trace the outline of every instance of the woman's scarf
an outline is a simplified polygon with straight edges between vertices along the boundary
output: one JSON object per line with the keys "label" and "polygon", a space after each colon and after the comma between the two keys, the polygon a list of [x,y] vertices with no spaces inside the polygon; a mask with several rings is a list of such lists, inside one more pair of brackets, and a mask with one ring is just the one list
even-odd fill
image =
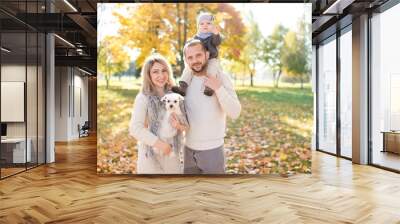
{"label": "woman's scarf", "polygon": [[[148,99],[147,114],[149,128],[150,132],[159,137],[158,131],[159,131],[162,120],[166,113],[165,107],[165,103],[162,102],[160,96],[148,95]],[[176,135],[173,140],[172,148],[177,156],[181,153],[181,149],[183,146],[183,132],[178,130]],[[181,100],[180,107],[183,115],[178,117],[180,123],[189,126],[188,122],[185,109],[184,104]],[[146,151],[146,157],[154,157],[155,153],[153,147],[145,144],[147,150]]]}

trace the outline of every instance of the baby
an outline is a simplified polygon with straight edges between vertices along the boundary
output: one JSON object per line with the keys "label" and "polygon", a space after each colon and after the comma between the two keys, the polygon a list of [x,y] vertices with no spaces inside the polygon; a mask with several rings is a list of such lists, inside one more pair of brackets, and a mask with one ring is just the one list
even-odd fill
{"label": "baby", "polygon": [[[202,42],[204,46],[209,53],[209,57],[207,69],[207,75],[216,77],[217,73],[222,70],[218,58],[218,47],[221,43],[221,37],[218,30],[214,25],[214,17],[212,14],[205,12],[198,14],[197,21],[197,27],[198,33],[192,38],[198,39]],[[192,77],[192,72],[186,65],[182,74],[181,81],[179,81],[179,86],[172,87],[172,91],[180,94],[184,96],[186,95],[186,90],[191,81]],[[206,86],[204,92],[205,95],[210,96],[214,95],[214,91],[210,88]]]}

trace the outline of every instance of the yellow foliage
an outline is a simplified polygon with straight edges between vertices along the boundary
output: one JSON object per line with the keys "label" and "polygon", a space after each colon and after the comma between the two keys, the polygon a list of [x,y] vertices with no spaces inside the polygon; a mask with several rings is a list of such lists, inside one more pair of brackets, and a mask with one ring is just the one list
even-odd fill
{"label": "yellow foliage", "polygon": [[120,44],[121,40],[117,37],[111,36],[106,36],[100,43],[98,49],[98,68],[100,72],[104,75],[108,77],[118,72],[126,70],[129,66],[130,58],[127,52],[123,49],[123,45]]}
{"label": "yellow foliage", "polygon": [[182,61],[182,49],[185,42],[196,34],[197,30],[196,17],[202,11],[208,11],[214,14],[216,19],[216,24],[221,28],[221,34],[225,37],[220,48],[220,55],[225,58],[232,59],[236,59],[240,56],[237,53],[244,42],[242,39],[245,33],[244,25],[241,18],[240,13],[235,10],[233,6],[225,3],[200,3],[196,4],[184,3],[145,3],[143,4],[136,4],[132,7],[127,8],[127,15],[114,10],[114,16],[116,16],[120,24],[119,34],[122,41],[118,43],[133,49],[138,50],[139,54],[136,60],[136,64],[141,67],[146,57],[153,52],[157,52],[165,56],[172,65],[179,65]]}

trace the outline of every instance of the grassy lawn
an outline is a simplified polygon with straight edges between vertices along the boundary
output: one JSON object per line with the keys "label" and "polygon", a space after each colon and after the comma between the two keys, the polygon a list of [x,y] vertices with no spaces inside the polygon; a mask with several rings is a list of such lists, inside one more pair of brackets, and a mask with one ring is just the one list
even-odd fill
{"label": "grassy lawn", "polygon": [[[309,85],[303,89],[288,87],[284,87],[276,89],[272,87],[237,87],[237,92],[242,105],[242,111],[240,117],[236,120],[228,119],[227,128],[227,135],[225,139],[225,147],[227,151],[227,173],[242,174],[258,174],[300,172],[311,173],[311,154],[310,149],[313,114],[313,96]],[[98,171],[102,173],[135,173],[137,156],[136,140],[128,135],[128,129],[133,103],[139,88],[124,89],[120,86],[111,86],[108,90],[104,86],[98,85]]]}

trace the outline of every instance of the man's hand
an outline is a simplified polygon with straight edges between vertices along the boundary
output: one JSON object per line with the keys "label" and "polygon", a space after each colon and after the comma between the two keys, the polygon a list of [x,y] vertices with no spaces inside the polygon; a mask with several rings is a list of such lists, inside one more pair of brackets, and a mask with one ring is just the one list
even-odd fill
{"label": "man's hand", "polygon": [[218,79],[216,77],[208,76],[205,79],[205,84],[204,82],[205,86],[206,86],[210,88],[215,91],[216,91],[222,86],[222,82]]}

